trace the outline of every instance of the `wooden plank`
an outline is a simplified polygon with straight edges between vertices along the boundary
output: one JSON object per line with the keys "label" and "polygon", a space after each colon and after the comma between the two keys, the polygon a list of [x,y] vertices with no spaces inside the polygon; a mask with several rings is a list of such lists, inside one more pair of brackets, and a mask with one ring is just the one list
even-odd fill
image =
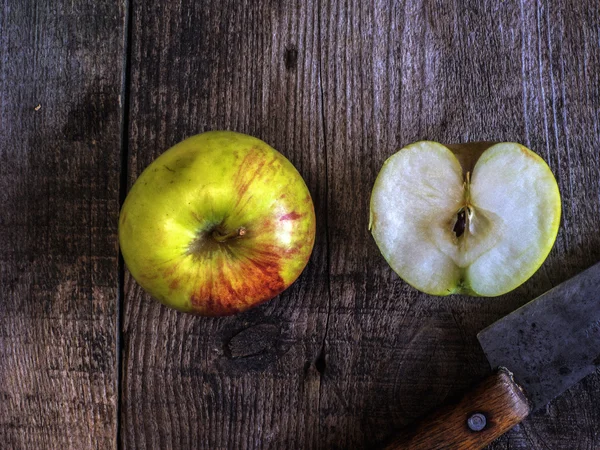
{"label": "wooden plank", "polygon": [[[489,369],[475,338],[477,331],[520,305],[600,259],[598,176],[600,172],[598,114],[600,107],[599,86],[598,11],[596,2],[580,2],[575,6],[566,1],[544,2],[476,2],[427,1],[351,0],[347,2],[323,2],[320,25],[321,30],[325,131],[328,171],[328,234],[331,250],[331,313],[326,334],[325,369],[321,391],[321,432],[323,448],[359,448],[383,442],[396,430],[483,377]],[[385,263],[367,230],[370,189],[384,160],[400,147],[420,139],[430,139],[447,143],[486,140],[523,142],[547,159],[559,182],[564,198],[563,223],[556,246],[541,270],[532,279],[513,292],[498,299],[436,298],[420,294],[400,280]],[[600,380],[597,375],[586,380],[496,443],[491,448],[598,448]]]}
{"label": "wooden plank", "polygon": [[229,129],[258,136],[287,156],[304,176],[313,197],[320,223],[315,251],[302,277],[288,290],[269,303],[241,315],[228,318],[199,318],[169,310],[146,296],[132,279],[127,277],[124,338],[123,448],[316,448],[319,437],[319,398],[320,376],[315,363],[321,350],[328,308],[326,254],[325,211],[326,173],[319,85],[317,11],[312,1],[281,2],[222,0],[176,2],[133,2],[133,22],[129,180],[130,185],[151,160],[174,144],[191,135],[208,130]]}
{"label": "wooden plank", "polygon": [[116,229],[119,200],[120,99],[124,33],[124,6],[116,2],[72,1],[57,0],[50,2],[23,2],[3,1],[0,9],[0,254],[0,447],[14,449],[53,449],[116,448],[117,406],[117,380],[116,323],[118,314]]}
{"label": "wooden plank", "polygon": [[[600,238],[597,225],[600,220],[599,182],[600,178],[600,48],[597,41],[600,31],[600,12],[596,2],[581,2],[574,7],[569,2],[561,1],[533,5],[521,4],[519,10],[519,22],[522,30],[523,116],[526,124],[525,141],[548,161],[558,180],[563,202],[563,215],[561,231],[550,261],[546,263],[539,278],[545,277],[545,284],[553,286],[600,260]],[[589,377],[533,416],[517,429],[494,445],[493,449],[573,449],[600,448],[600,436],[596,433],[600,426],[600,375]]]}
{"label": "wooden plank", "polygon": [[[135,4],[129,184],[154,157],[185,136],[209,129],[230,128],[259,136],[289,156],[305,176],[315,199],[321,226],[315,255],[300,281],[276,301],[235,318],[203,319],[178,314],[154,303],[128,278],[125,332],[124,447],[239,448],[359,448],[383,441],[400,427],[486,374],[488,369],[474,337],[477,331],[521,304],[597,260],[599,249],[594,224],[598,222],[597,176],[598,172],[598,47],[593,45],[599,22],[591,2],[574,9],[564,4],[483,4],[464,6],[449,2],[353,2],[297,4],[189,2],[171,6]],[[384,159],[400,146],[424,137],[447,142],[488,139],[521,141],[544,156],[556,174],[565,200],[563,227],[550,259],[531,281],[507,296],[493,300],[466,298],[438,299],[419,294],[396,277],[382,259],[367,231],[368,200],[372,183]],[[495,444],[492,448],[572,448],[573,442],[596,447],[598,380],[593,376]],[[258,341],[270,343],[248,355],[243,349]]]}

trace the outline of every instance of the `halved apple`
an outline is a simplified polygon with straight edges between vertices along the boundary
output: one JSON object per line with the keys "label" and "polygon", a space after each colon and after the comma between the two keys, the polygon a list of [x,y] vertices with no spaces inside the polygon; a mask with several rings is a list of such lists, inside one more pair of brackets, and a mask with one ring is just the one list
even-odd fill
{"label": "halved apple", "polygon": [[546,259],[556,239],[560,221],[561,201],[557,183],[550,169],[543,159],[527,148],[517,143],[479,143],[445,146],[436,142],[420,141],[403,148],[385,162],[374,184],[370,206],[370,230],[383,256],[397,274],[413,287],[432,295],[446,295],[458,293],[482,296],[497,296],[513,290],[532,276]]}

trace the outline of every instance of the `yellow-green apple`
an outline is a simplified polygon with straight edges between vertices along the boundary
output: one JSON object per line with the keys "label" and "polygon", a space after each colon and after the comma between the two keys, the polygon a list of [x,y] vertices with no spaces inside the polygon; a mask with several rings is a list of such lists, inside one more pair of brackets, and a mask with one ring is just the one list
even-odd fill
{"label": "yellow-green apple", "polygon": [[445,295],[459,293],[482,296],[498,296],[516,288],[533,275],[547,257],[556,239],[560,221],[561,201],[557,183],[550,169],[543,159],[527,148],[517,143],[478,143],[446,146],[432,141],[420,141],[407,146],[390,157],[384,164],[373,186],[370,207],[370,230],[383,256],[397,274],[413,287],[432,295]]}
{"label": "yellow-green apple", "polygon": [[313,249],[315,234],[315,214],[312,200],[304,180],[289,160],[264,142],[248,135],[227,131],[213,131],[194,136],[174,146],[161,155],[146,168],[133,185],[122,207],[119,223],[119,240],[125,262],[132,275],[147,292],[166,305],[179,310],[204,315],[227,315],[237,313],[275,297],[295,281],[306,265]]}

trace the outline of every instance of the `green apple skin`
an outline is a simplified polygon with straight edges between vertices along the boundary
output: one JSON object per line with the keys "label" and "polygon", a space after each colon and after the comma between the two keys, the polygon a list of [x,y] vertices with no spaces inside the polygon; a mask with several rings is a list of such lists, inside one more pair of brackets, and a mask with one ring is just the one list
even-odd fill
{"label": "green apple skin", "polygon": [[125,262],[131,274],[144,290],[165,305],[181,311],[209,316],[220,316],[238,313],[275,297],[292,284],[301,273],[308,262],[315,240],[315,216],[313,202],[304,180],[292,164],[281,154],[259,139],[230,131],[213,131],[194,136],[179,143],[162,154],[145,169],[132,187],[123,205],[119,220],[119,240]]}

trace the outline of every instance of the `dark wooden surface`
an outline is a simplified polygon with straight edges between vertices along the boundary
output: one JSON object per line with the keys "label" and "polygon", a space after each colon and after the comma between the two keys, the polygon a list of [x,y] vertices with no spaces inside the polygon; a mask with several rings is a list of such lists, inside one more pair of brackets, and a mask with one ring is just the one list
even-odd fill
{"label": "dark wooden surface", "polygon": [[120,138],[124,13],[123,5],[111,2],[53,0],[35,1],[0,1],[0,449],[84,449],[116,447],[118,398],[117,365],[118,274],[117,267],[116,219],[119,209]]}
{"label": "dark wooden surface", "polygon": [[[96,2],[89,0],[4,0],[0,10],[0,449],[191,448],[367,448],[382,444],[400,428],[485,376],[489,372],[475,336],[479,330],[537,295],[600,260],[600,8],[596,1],[480,2],[362,0],[209,0]],[[319,229],[314,254],[301,279],[275,300],[241,315],[222,319],[193,317],[171,311],[148,298],[119,265],[115,234],[120,197],[152,159],[175,143],[197,132],[225,128],[256,135],[286,155],[304,176],[315,201]],[[367,229],[369,192],[383,161],[399,147],[424,137],[446,143],[484,140],[519,141],[545,157],[557,178],[563,198],[563,220],[556,245],[542,268],[523,286],[499,299],[437,298],[418,293],[399,279],[381,257]],[[582,382],[491,445],[489,449],[600,449],[600,373]]]}

